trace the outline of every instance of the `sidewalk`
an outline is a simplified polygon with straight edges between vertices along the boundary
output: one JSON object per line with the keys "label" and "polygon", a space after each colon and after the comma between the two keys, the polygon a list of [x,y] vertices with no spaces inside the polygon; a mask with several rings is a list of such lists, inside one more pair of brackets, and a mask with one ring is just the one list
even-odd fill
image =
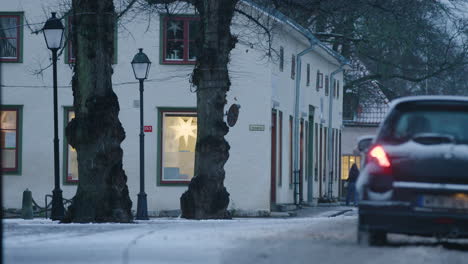
{"label": "sidewalk", "polygon": [[313,218],[320,217],[333,217],[344,214],[353,215],[357,213],[357,208],[352,206],[345,206],[338,203],[323,203],[313,206],[302,205],[299,209],[294,206],[284,205],[285,209],[287,206],[288,210],[277,212],[271,212],[270,217],[278,218],[285,217],[309,217]]}
{"label": "sidewalk", "polygon": [[296,217],[310,217],[314,218],[319,217],[334,217],[345,214],[348,215],[356,214],[357,213],[357,209],[356,207],[348,206],[334,205],[336,206],[322,206],[319,204],[318,206],[310,207],[301,207],[303,208],[297,210],[296,213],[297,213]]}

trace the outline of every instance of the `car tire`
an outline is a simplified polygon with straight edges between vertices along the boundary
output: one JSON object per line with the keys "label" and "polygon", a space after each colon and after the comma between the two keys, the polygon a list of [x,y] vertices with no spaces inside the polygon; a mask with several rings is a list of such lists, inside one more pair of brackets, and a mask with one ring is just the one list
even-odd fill
{"label": "car tire", "polygon": [[368,231],[358,230],[357,239],[358,244],[364,246],[382,246],[386,244],[387,242],[387,233],[382,231]]}

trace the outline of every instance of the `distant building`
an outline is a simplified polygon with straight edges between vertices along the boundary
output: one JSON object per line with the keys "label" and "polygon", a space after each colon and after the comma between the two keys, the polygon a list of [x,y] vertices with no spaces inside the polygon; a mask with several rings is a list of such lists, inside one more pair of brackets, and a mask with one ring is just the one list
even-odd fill
{"label": "distant building", "polygon": [[341,162],[341,176],[342,180],[347,180],[350,168],[354,162],[359,168],[361,159],[360,154],[357,150],[357,142],[360,137],[368,135],[375,135],[378,127],[386,115],[389,109],[389,101],[385,95],[382,92],[377,82],[371,82],[369,86],[371,91],[368,91],[366,98],[359,98],[359,96],[349,91],[345,91],[345,99],[343,117],[343,134]]}
{"label": "distant building", "polygon": [[[330,76],[345,60],[319,41],[313,50],[302,57],[302,69],[297,64],[297,55],[311,45],[312,35],[297,24],[274,10],[264,10],[259,7],[254,8],[243,2],[243,7],[275,20],[273,47],[279,55],[272,59],[266,58],[263,47],[240,41],[233,50],[229,66],[232,86],[227,99],[226,111],[234,102],[241,106],[238,122],[226,136],[231,147],[230,157],[225,167],[226,173],[225,184],[230,194],[230,208],[250,215],[267,212],[276,205],[293,203],[295,184],[301,201],[313,203],[327,192],[329,178],[325,175],[327,140],[327,130],[332,129],[333,141],[332,151],[334,171],[338,171],[342,119],[341,115],[343,74],[339,72],[331,83]],[[179,199],[194,174],[194,158],[197,124],[196,95],[188,83],[196,58],[192,45],[198,18],[191,10],[177,15],[154,14],[149,24],[146,16],[140,16],[118,28],[113,79],[113,87],[118,96],[121,110],[119,117],[127,134],[122,146],[124,153],[124,168],[128,177],[130,195],[135,210],[139,183],[139,101],[138,84],[134,78],[130,62],[139,47],[143,49],[153,63],[145,87],[146,162],[145,177],[149,213],[155,216],[166,210],[179,209]],[[53,190],[53,137],[52,70],[46,68],[40,76],[32,75],[33,71],[49,64],[50,53],[47,49],[42,35],[31,34],[26,22],[40,28],[47,18],[42,9],[44,1],[19,1],[0,0],[0,33],[8,38],[0,37],[2,102],[1,111],[1,149],[3,157],[3,206],[7,208],[21,208],[22,191],[28,188],[32,191],[34,199],[39,202]],[[79,182],[75,150],[65,143],[64,128],[73,117],[71,80],[73,63],[73,49],[68,41],[58,64],[59,100],[59,133],[62,146],[60,155],[61,185],[64,198],[72,198]],[[295,183],[293,172],[293,120],[299,120],[300,175]],[[239,34],[244,30],[243,17],[235,17],[232,31]],[[333,97],[333,127],[327,127],[329,97]],[[296,79],[299,78],[299,116],[294,116]],[[333,195],[338,196],[338,173],[333,183]],[[47,0],[51,8],[61,6],[59,0]],[[69,33],[70,25],[66,17],[63,21]],[[57,10],[63,15],[67,10]]]}

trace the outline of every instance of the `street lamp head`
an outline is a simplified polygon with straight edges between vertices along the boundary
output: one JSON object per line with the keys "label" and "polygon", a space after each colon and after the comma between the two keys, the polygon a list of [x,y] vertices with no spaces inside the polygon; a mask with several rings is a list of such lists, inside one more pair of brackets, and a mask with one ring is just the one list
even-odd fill
{"label": "street lamp head", "polygon": [[131,63],[134,73],[136,79],[141,80],[147,79],[149,71],[151,64],[151,62],[145,53],[143,53],[142,48],[139,48],[139,52],[135,55]]}
{"label": "street lamp head", "polygon": [[60,48],[61,47],[64,29],[64,27],[59,18],[56,17],[56,13],[52,11],[52,17],[47,20],[42,30],[43,30],[44,35],[47,47],[52,50],[56,50]]}

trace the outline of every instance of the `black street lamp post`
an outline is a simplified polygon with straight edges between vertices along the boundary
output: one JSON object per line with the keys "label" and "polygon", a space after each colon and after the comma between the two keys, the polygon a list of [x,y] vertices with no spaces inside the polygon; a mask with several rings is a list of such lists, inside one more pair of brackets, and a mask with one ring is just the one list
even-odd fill
{"label": "black street lamp post", "polygon": [[62,220],[64,216],[64,208],[62,198],[62,190],[60,189],[59,166],[59,150],[58,127],[57,98],[57,53],[61,46],[64,28],[60,20],[56,17],[56,13],[52,11],[52,17],[47,20],[43,28],[43,31],[47,47],[52,51],[53,73],[53,96],[54,118],[54,187],[52,201],[51,220]]}
{"label": "black street lamp post", "polygon": [[145,185],[144,182],[144,135],[143,112],[143,102],[144,80],[147,79],[149,70],[151,65],[150,61],[145,53],[144,54],[141,47],[138,53],[134,57],[131,63],[136,79],[139,80],[140,88],[140,140],[140,191],[138,195],[137,213],[136,218],[138,220],[148,220],[147,203],[147,196],[144,190]]}

